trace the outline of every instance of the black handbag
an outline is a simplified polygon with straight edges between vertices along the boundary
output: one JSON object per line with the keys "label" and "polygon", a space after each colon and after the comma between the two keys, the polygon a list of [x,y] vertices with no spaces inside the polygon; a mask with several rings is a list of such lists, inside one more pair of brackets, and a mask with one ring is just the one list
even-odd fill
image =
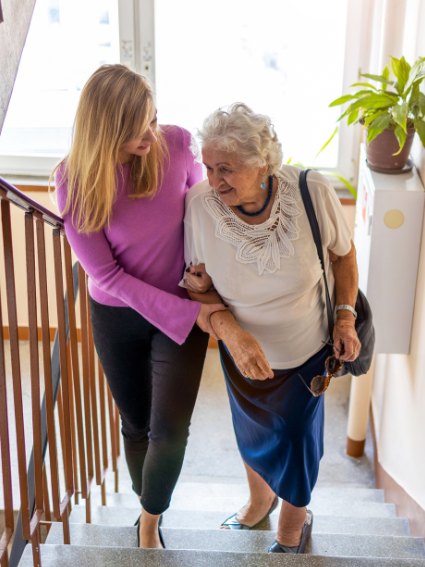
{"label": "black handbag", "polygon": [[[357,318],[355,322],[355,328],[361,344],[361,349],[358,357],[355,361],[349,362],[345,362],[343,368],[337,375],[340,376],[347,374],[351,374],[354,376],[359,376],[367,373],[371,366],[375,342],[375,332],[372,320],[372,312],[368,301],[362,292],[359,289],[355,307],[357,314]],[[299,180],[299,184],[302,197],[322,268],[325,286],[326,304],[330,340],[333,344],[334,317],[330,298],[325,269],[321,236],[320,230],[311,199],[307,183],[307,173],[311,170],[306,169],[301,172]]]}

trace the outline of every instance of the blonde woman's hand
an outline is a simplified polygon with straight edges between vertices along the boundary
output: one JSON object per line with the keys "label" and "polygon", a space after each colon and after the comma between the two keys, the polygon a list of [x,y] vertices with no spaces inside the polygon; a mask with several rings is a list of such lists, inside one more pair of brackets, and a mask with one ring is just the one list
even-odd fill
{"label": "blonde woman's hand", "polygon": [[212,279],[207,273],[205,269],[205,264],[199,264],[195,266],[191,265],[187,268],[185,277],[184,281],[187,288],[191,291],[195,293],[204,293],[211,289],[212,285]]}
{"label": "blonde woman's hand", "polygon": [[268,378],[273,378],[274,374],[257,340],[249,333],[237,327],[230,333],[226,335],[225,343],[238,369],[244,376],[253,380],[265,380]]}
{"label": "blonde woman's hand", "polygon": [[195,323],[201,328],[202,332],[203,331],[210,334],[214,338],[219,341],[219,339],[211,324],[210,318],[213,313],[219,311],[225,311],[228,309],[221,303],[217,304],[201,304],[201,308]]}

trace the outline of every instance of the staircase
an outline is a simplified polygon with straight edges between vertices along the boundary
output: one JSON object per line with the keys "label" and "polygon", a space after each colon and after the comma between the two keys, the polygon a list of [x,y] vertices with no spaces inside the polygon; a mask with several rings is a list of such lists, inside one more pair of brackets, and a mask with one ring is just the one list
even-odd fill
{"label": "staircase", "polygon": [[[62,528],[59,523],[53,525],[41,552],[43,567],[132,567],[139,565],[158,567],[180,566],[185,567],[253,567],[283,565],[326,567],[425,566],[425,550],[423,538],[410,537],[408,520],[396,517],[394,505],[384,503],[382,490],[358,488],[319,487],[315,489],[310,507],[315,514],[313,534],[304,556],[269,555],[267,550],[274,540],[278,517],[278,510],[255,531],[231,531],[218,529],[221,522],[245,503],[248,493],[246,484],[180,482],[176,488],[170,509],[164,514],[162,528],[167,550],[137,550],[135,522],[141,510],[137,497],[130,492],[130,483],[124,480],[124,493],[107,495],[108,507],[102,506],[97,494],[92,495],[92,524],[85,524],[85,505],[75,505],[70,518],[72,545],[63,545]],[[32,567],[32,550],[28,545],[19,566]]]}

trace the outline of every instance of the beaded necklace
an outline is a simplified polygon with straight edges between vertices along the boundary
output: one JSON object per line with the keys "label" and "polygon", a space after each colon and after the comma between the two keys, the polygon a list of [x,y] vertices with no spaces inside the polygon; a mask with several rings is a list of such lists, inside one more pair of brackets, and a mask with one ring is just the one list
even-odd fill
{"label": "beaded necklace", "polygon": [[255,217],[261,214],[267,207],[270,201],[272,195],[273,185],[273,177],[271,174],[269,177],[269,188],[267,198],[264,205],[261,209],[256,212],[251,213],[246,211],[241,207],[243,206],[236,206],[237,209],[243,214],[250,217]]}

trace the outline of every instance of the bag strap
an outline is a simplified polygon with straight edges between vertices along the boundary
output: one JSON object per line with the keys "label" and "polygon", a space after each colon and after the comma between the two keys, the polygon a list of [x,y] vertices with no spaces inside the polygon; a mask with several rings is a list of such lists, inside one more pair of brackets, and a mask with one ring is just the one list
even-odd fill
{"label": "bag strap", "polygon": [[308,187],[307,180],[307,175],[310,170],[308,169],[303,169],[300,174],[299,183],[301,195],[310,225],[311,230],[321,264],[325,285],[326,305],[330,342],[333,343],[333,338],[334,320],[326,274],[323,252],[322,242],[320,230]]}

